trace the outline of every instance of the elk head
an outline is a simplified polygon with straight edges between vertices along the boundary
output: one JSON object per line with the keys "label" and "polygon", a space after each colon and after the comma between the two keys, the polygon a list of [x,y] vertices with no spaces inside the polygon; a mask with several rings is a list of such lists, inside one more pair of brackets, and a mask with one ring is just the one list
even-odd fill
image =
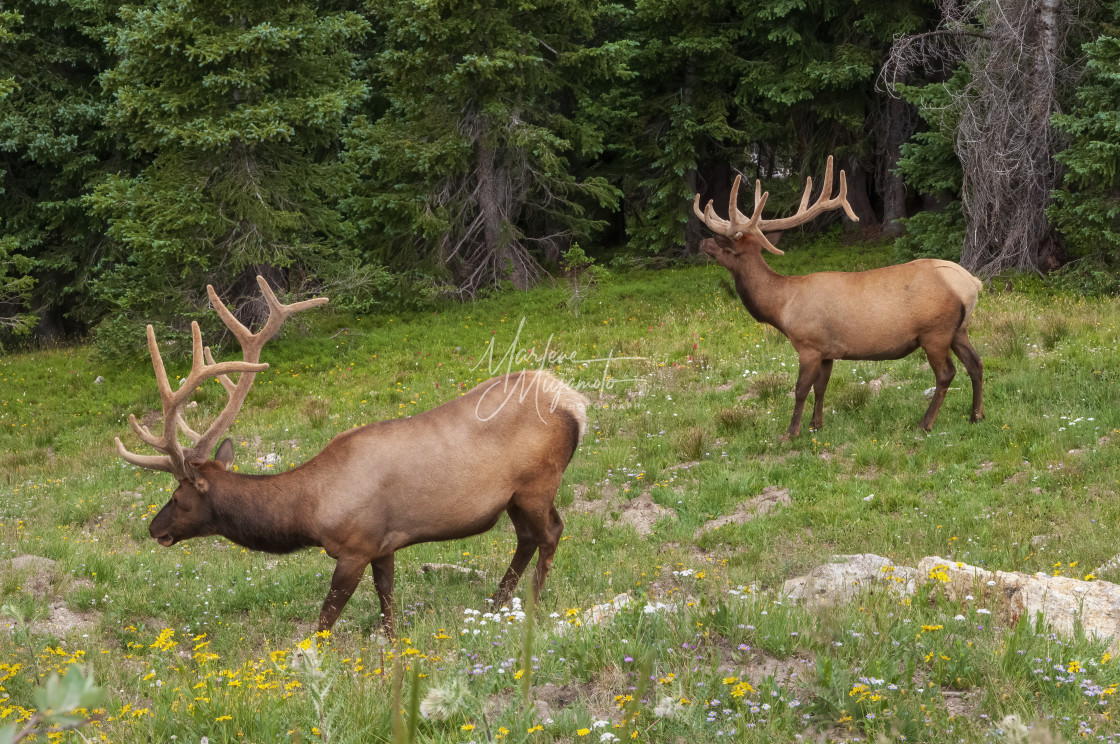
{"label": "elk head", "polygon": [[[147,339],[162,405],[164,430],[157,436],[137,421],[135,414],[129,417],[130,427],[142,439],[162,455],[138,455],[127,450],[118,437],[116,443],[119,455],[131,464],[172,474],[179,484],[172,497],[150,524],[150,535],[165,547],[192,537],[214,534],[215,521],[212,514],[210,477],[216,470],[225,471],[232,465],[233,451],[231,440],[225,438],[212,461],[208,454],[233,423],[258,373],[269,366],[259,362],[261,350],[293,313],[329,302],[325,297],[284,305],[280,303],[262,276],[257,280],[269,308],[269,318],[257,333],[250,332],[223,304],[212,286],[207,286],[208,295],[215,310],[242,347],[243,360],[216,363],[208,347],[203,347],[198,322],[192,322],[192,369],[176,391],[171,389],[152,326],[147,326]],[[191,395],[205,382],[215,378],[226,390],[229,397],[222,411],[202,434],[198,433],[185,422],[182,412]],[[180,431],[194,444],[185,448],[179,441]],[[240,375],[235,383],[230,374]]]}
{"label": "elk head", "polygon": [[747,252],[758,253],[764,248],[775,255],[785,254],[770,242],[765,233],[783,231],[805,223],[824,212],[841,207],[852,221],[859,221],[846,199],[847,188],[845,171],[841,170],[839,176],[839,192],[836,197],[831,197],[833,177],[833,157],[828,156],[822,192],[810,207],[809,202],[813,184],[811,177],[807,179],[806,186],[797,212],[788,218],[763,220],[761,215],[770,193],[761,191],[761,183],[757,179],[754,200],[754,212],[749,218],[738,210],[738,193],[742,176],[737,174],[731,190],[727,220],[715,214],[712,201],[708,202],[704,210],[700,209],[700,194],[696,194],[693,207],[696,215],[716,236],[702,241],[699,249],[730,270]]}

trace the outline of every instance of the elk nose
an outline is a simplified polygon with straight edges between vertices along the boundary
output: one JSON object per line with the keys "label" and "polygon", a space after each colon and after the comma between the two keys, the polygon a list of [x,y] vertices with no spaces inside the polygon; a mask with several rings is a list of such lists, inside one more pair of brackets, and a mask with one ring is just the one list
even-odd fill
{"label": "elk nose", "polygon": [[167,547],[174,543],[174,538],[167,532],[161,529],[157,529],[155,524],[149,525],[150,536],[155,539],[162,546]]}

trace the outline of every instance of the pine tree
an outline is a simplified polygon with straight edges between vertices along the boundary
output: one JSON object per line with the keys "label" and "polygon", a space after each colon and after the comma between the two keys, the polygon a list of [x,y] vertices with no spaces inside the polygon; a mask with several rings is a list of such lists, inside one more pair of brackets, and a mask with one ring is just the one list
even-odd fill
{"label": "pine tree", "polygon": [[367,95],[367,86],[353,76],[354,49],[369,32],[368,22],[353,12],[324,12],[313,2],[262,3],[245,0],[164,0],[150,5],[121,8],[121,29],[108,41],[119,62],[102,79],[113,100],[108,122],[128,138],[134,159],[150,161],[135,175],[113,174],[88,198],[91,208],[108,221],[112,247],[102,264],[95,289],[127,317],[170,318],[205,305],[204,285],[211,282],[225,297],[255,296],[253,276],[261,272],[296,289],[303,279],[331,284],[332,294],[362,295],[376,277],[336,246],[343,238],[335,205],[347,186],[337,155],[337,142],[348,112]]}
{"label": "pine tree", "polygon": [[[614,130],[624,134],[613,140],[625,174],[629,239],[635,250],[677,253],[695,246],[701,233],[687,206],[697,192],[724,210],[735,171],[766,179],[774,213],[797,202],[805,174],[818,175],[828,154],[837,154],[848,169],[851,200],[865,219],[875,217],[866,196],[857,204],[875,167],[878,145],[867,133],[886,99],[875,91],[876,77],[894,34],[924,28],[923,3],[908,0],[871,4],[841,2],[805,3],[770,2],[746,4],[715,0],[685,4],[664,0],[641,1],[622,31],[640,49],[630,65],[639,75],[616,95]],[[785,185],[774,178],[793,174]]]}
{"label": "pine tree", "polygon": [[622,47],[591,44],[597,18],[615,10],[592,0],[542,0],[512,3],[505,0],[479,0],[466,4],[445,0],[385,0],[371,6],[382,47],[370,65],[382,109],[356,119],[346,135],[348,161],[360,179],[345,208],[370,256],[399,270],[420,268],[468,295],[507,283],[523,289],[540,278],[540,260],[555,261],[572,239],[588,235],[603,224],[588,209],[612,206],[618,194],[603,179],[573,176],[573,160],[597,153],[602,134],[578,115],[587,89],[595,81],[621,73]]}
{"label": "pine tree", "polygon": [[[1054,126],[1069,137],[1069,146],[1056,157],[1066,168],[1062,186],[1054,192],[1055,204],[1048,213],[1065,238],[1073,255],[1106,258],[1115,265],[1120,264],[1120,126],[1120,26],[1105,23],[1102,35],[1082,48],[1087,54],[1086,74],[1077,89],[1077,104],[1069,114],[1054,117]],[[1113,22],[1120,22],[1120,2],[1113,5]]]}
{"label": "pine tree", "polygon": [[0,108],[0,237],[11,249],[18,243],[25,270],[33,273],[38,282],[30,299],[39,317],[38,335],[47,339],[68,331],[81,331],[102,312],[102,306],[93,299],[87,283],[99,255],[103,224],[88,214],[81,197],[108,168],[120,167],[113,138],[102,123],[107,109],[96,77],[111,63],[101,40],[112,17],[112,5],[101,0],[10,0],[2,13],[5,38],[0,41],[0,87],[8,92]]}

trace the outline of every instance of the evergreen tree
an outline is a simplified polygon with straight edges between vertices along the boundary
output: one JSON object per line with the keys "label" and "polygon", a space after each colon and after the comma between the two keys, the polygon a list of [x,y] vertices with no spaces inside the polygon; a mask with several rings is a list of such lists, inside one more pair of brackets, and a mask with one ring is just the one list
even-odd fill
{"label": "evergreen tree", "polygon": [[465,4],[449,0],[384,0],[370,5],[383,47],[370,66],[380,95],[379,110],[357,118],[346,134],[347,158],[360,180],[345,207],[370,258],[399,270],[422,267],[468,295],[509,282],[522,289],[539,278],[541,258],[554,261],[572,239],[588,235],[602,224],[587,209],[613,205],[617,193],[602,179],[573,176],[573,159],[596,154],[603,135],[579,115],[592,82],[620,74],[626,45],[593,45],[592,38],[597,20],[618,10],[593,0],[479,1]]}
{"label": "evergreen tree", "polygon": [[[624,132],[617,150],[625,164],[628,228],[634,249],[674,253],[698,242],[698,223],[689,220],[687,205],[698,192],[724,209],[735,170],[768,180],[773,208],[779,210],[797,202],[804,175],[821,172],[827,154],[836,153],[849,171],[851,201],[863,219],[875,218],[866,194],[878,147],[867,131],[881,108],[881,96],[873,90],[878,70],[895,34],[925,27],[924,3],[905,0],[887,3],[734,3],[718,0],[684,4],[665,0],[642,0],[623,31],[640,49],[632,63],[639,76],[615,95],[613,129]],[[784,187],[772,179],[788,174],[793,176]]]}
{"label": "evergreen tree", "polygon": [[99,256],[103,225],[85,210],[81,197],[109,167],[121,167],[111,135],[104,126],[105,102],[96,78],[110,62],[101,40],[112,17],[111,5],[101,0],[11,0],[2,13],[5,36],[0,45],[0,86],[9,92],[0,109],[0,236],[9,247],[18,243],[25,270],[34,273],[37,283],[31,301],[40,319],[38,333],[47,339],[68,331],[81,331],[103,311],[88,291],[88,278]]}
{"label": "evergreen tree", "polygon": [[[106,179],[88,199],[92,209],[108,221],[112,247],[103,261],[95,289],[127,318],[159,319],[179,316],[205,305],[204,285],[211,282],[226,298],[257,295],[252,276],[261,273],[296,290],[305,279],[327,286],[334,296],[362,297],[377,277],[336,246],[343,237],[335,204],[347,185],[337,157],[337,142],[348,112],[367,95],[367,86],[353,77],[354,48],[369,32],[369,24],[354,12],[324,12],[314,2],[262,3],[245,0],[162,0],[151,5],[122,7],[120,30],[108,41],[119,62],[102,77],[113,102],[107,120],[131,142],[133,159],[150,161],[134,176],[122,172]],[[242,313],[252,320],[253,309],[243,308]]]}
{"label": "evergreen tree", "polygon": [[1053,125],[1069,137],[1069,146],[1056,157],[1067,168],[1062,185],[1054,194],[1056,203],[1050,210],[1050,215],[1075,255],[1105,258],[1115,264],[1120,262],[1120,125],[1120,25],[1120,2],[1113,5],[1113,24],[1104,24],[1103,33],[1094,41],[1083,46],[1087,56],[1086,74],[1077,89],[1077,105],[1069,114],[1054,117]]}

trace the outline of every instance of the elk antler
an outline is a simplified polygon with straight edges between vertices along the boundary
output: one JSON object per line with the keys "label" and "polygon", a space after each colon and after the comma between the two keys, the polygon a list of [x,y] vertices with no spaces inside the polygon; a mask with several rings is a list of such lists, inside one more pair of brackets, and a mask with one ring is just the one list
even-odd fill
{"label": "elk antler", "polygon": [[822,191],[813,205],[808,206],[812,187],[812,179],[808,178],[798,210],[794,215],[786,218],[763,220],[761,214],[768,198],[768,192],[762,192],[760,181],[756,180],[753,215],[748,218],[738,210],[738,191],[742,176],[737,175],[732,187],[729,206],[729,219],[725,220],[716,216],[710,200],[702,213],[699,207],[701,194],[696,194],[694,201],[694,212],[709,229],[718,234],[734,239],[740,238],[744,233],[751,232],[761,240],[763,247],[775,254],[781,255],[785,252],[774,247],[766,237],[764,231],[781,231],[803,224],[824,212],[841,207],[852,221],[859,221],[846,199],[847,189],[845,171],[841,170],[839,176],[840,188],[837,196],[830,198],[833,178],[833,156],[828,156]]}
{"label": "elk antler", "polygon": [[[186,478],[189,473],[188,463],[196,457],[208,455],[216,442],[233,423],[253,383],[256,373],[267,369],[268,363],[259,363],[261,349],[293,313],[329,302],[328,298],[322,297],[286,305],[281,304],[263,277],[258,276],[257,280],[269,308],[269,316],[263,327],[255,334],[238,321],[221,301],[212,286],[206,286],[212,304],[225,324],[242,345],[243,360],[215,363],[209,347],[202,347],[201,333],[197,322],[192,322],[192,370],[176,391],[172,391],[151,324],[147,328],[148,345],[162,402],[164,425],[162,435],[155,436],[132,415],[128,418],[131,427],[141,439],[163,454],[159,455],[139,455],[129,452],[118,437],[116,441],[118,452],[123,459],[137,466],[168,472],[179,478]],[[229,399],[219,415],[201,435],[188,426],[182,416],[182,408],[197,388],[208,379],[218,379],[229,395]],[[180,430],[195,444],[191,449],[184,449],[177,440]],[[235,384],[228,375],[234,373],[241,373]]]}

